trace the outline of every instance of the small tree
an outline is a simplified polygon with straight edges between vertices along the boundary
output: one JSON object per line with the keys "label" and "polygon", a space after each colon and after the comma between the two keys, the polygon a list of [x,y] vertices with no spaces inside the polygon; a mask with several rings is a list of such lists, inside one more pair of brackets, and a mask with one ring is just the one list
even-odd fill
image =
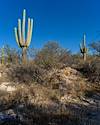
{"label": "small tree", "polygon": [[6,45],[4,46],[5,58],[7,63],[16,63],[17,64],[20,60],[20,55],[18,54],[18,50],[14,49],[16,48],[12,48],[8,45]]}
{"label": "small tree", "polygon": [[96,55],[100,56],[100,41],[96,42],[92,42],[90,45],[91,49],[94,51]]}
{"label": "small tree", "polygon": [[71,53],[67,50],[59,46],[60,45],[56,42],[47,42],[41,50],[39,51],[38,52],[35,57],[35,62],[41,66],[45,67],[46,68],[56,67],[60,65],[61,64],[62,65],[63,64],[67,64],[67,62],[71,60],[69,60],[70,54]]}
{"label": "small tree", "polygon": [[13,63],[18,64],[16,63],[20,62],[20,54],[17,52],[19,51],[14,48],[12,48],[8,45],[5,45],[1,48],[0,48],[1,62],[1,64],[11,63],[15,64]]}

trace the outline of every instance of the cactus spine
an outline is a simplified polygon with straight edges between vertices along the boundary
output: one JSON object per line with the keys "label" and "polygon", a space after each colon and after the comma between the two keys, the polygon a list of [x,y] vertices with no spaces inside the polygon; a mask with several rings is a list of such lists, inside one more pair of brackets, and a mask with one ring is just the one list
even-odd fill
{"label": "cactus spine", "polygon": [[25,27],[26,19],[25,21],[26,15],[26,11],[24,8],[23,12],[23,16],[22,25],[21,23],[21,19],[18,19],[18,28],[14,27],[16,28],[14,28],[16,41],[18,45],[22,50],[22,62],[25,64],[27,60],[27,48],[29,47],[31,40],[32,36],[33,24],[33,19],[28,18],[28,26],[27,33],[27,37],[25,40]]}
{"label": "cactus spine", "polygon": [[82,44],[80,44],[80,51],[83,56],[83,60],[86,61],[87,51],[88,53],[88,48],[86,46],[86,37],[84,33],[83,40]]}

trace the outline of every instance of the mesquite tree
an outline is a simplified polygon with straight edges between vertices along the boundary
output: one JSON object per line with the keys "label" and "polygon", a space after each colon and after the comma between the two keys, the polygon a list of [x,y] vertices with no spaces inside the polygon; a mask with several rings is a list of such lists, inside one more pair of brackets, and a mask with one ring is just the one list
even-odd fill
{"label": "mesquite tree", "polygon": [[27,61],[27,48],[29,47],[31,40],[32,36],[33,24],[33,19],[28,18],[28,22],[27,33],[27,37],[25,37],[25,31],[26,17],[25,19],[26,15],[26,11],[24,8],[23,12],[23,16],[22,25],[21,23],[21,19],[18,19],[18,28],[15,27],[14,29],[15,33],[15,37],[18,45],[22,50],[22,62],[25,64]]}

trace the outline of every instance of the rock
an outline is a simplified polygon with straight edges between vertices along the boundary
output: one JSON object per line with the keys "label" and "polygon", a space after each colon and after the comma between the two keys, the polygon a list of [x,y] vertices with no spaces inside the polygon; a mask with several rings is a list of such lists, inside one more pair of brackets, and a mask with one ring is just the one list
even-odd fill
{"label": "rock", "polygon": [[12,83],[8,82],[3,82],[2,84],[1,82],[0,89],[1,91],[12,92],[16,90],[15,86],[12,86]]}
{"label": "rock", "polygon": [[10,109],[5,112],[7,115],[16,116],[16,115],[13,110],[14,109]]}
{"label": "rock", "polygon": [[66,67],[60,71],[67,76],[72,75],[70,74],[77,75],[78,73],[78,71],[70,67]]}
{"label": "rock", "polygon": [[2,84],[0,86],[0,90],[2,91],[6,91],[7,90],[7,86]]}
{"label": "rock", "polygon": [[9,82],[2,82],[1,86],[2,85],[8,86],[8,85],[12,83]]}
{"label": "rock", "polygon": [[65,68],[56,70],[54,69],[48,73],[46,81],[48,81],[46,82],[50,84],[48,85],[50,85],[52,89],[57,89],[61,90],[61,91],[66,93],[67,92],[73,89],[74,87],[75,89],[76,83],[78,87],[80,80],[79,82],[80,74],[77,70],[76,70],[70,67],[65,67]]}
{"label": "rock", "polygon": [[67,103],[66,102],[71,100],[72,99],[71,95],[66,95],[62,96],[60,100],[62,104],[63,103]]}
{"label": "rock", "polygon": [[7,92],[12,92],[16,90],[16,88],[11,86],[8,86],[7,88]]}

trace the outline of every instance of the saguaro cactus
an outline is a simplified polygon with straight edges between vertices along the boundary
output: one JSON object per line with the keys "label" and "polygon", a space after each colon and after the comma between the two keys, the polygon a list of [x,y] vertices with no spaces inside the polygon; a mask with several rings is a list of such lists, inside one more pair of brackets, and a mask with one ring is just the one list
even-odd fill
{"label": "saguaro cactus", "polygon": [[84,33],[83,40],[82,44],[80,44],[80,49],[81,53],[83,56],[83,60],[86,61],[87,51],[88,53],[88,48],[86,46],[86,37]]}
{"label": "saguaro cactus", "polygon": [[22,25],[21,23],[21,19],[18,19],[18,28],[15,27],[14,29],[15,33],[15,37],[18,45],[22,50],[22,62],[25,64],[27,60],[27,48],[29,47],[31,40],[32,36],[33,24],[33,19],[28,18],[28,25],[27,29],[28,27],[27,32],[27,39],[25,36],[25,28],[26,20],[25,19],[26,15],[26,11],[24,8],[23,12],[23,16]]}
{"label": "saguaro cactus", "polygon": [[1,64],[4,64],[5,57],[3,56],[5,55],[4,50],[4,45],[1,49]]}

